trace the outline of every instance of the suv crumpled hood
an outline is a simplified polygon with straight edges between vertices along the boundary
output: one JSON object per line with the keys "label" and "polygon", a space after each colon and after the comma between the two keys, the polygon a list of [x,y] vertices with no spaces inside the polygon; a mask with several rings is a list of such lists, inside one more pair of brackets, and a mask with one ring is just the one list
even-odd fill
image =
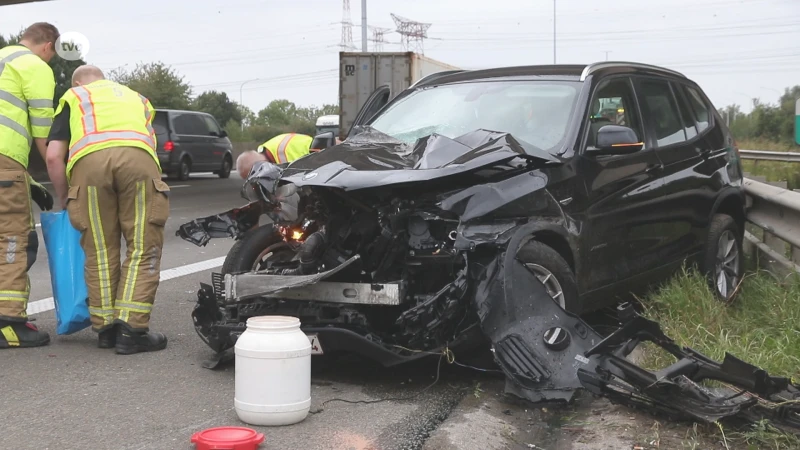
{"label": "suv crumpled hood", "polygon": [[486,167],[521,158],[541,164],[562,162],[557,157],[537,148],[521,143],[510,134],[483,130],[477,130],[452,139],[438,134],[434,134],[421,138],[413,145],[405,144],[377,131],[362,133],[340,144],[296,160],[285,169],[281,179],[282,184],[289,182],[299,186],[321,186],[337,188],[349,191],[379,186],[427,181],[477,171]]}

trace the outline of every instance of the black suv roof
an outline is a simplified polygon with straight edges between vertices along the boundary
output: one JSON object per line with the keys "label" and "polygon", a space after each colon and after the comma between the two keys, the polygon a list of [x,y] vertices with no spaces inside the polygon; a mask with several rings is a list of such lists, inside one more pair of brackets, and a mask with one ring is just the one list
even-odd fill
{"label": "black suv roof", "polygon": [[615,61],[605,61],[588,64],[534,65],[505,67],[474,70],[451,70],[432,74],[418,81],[413,87],[427,86],[434,83],[447,83],[468,81],[491,78],[512,78],[529,79],[533,77],[546,77],[552,79],[562,79],[580,81],[586,80],[589,76],[597,74],[622,73],[648,73],[662,76],[677,77],[688,81],[686,76],[674,70],[659,66],[635,62]]}
{"label": "black suv roof", "polygon": [[211,114],[202,111],[188,110],[171,109],[165,108],[155,108],[156,113],[157,112],[161,112],[186,113],[191,113],[203,115],[210,115],[211,117]]}

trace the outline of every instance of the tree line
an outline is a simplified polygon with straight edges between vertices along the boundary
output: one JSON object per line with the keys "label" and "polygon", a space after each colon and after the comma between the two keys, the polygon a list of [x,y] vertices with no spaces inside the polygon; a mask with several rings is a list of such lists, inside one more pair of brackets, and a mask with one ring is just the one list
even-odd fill
{"label": "tree line", "polygon": [[765,103],[757,98],[752,99],[753,109],[748,113],[743,113],[740,106],[735,104],[719,109],[720,116],[728,123],[732,133],[737,140],[748,141],[756,140],[769,142],[785,146],[796,146],[795,139],[795,104],[800,95],[800,84],[792,87],[787,87],[776,103]]}
{"label": "tree line", "polygon": [[[292,132],[314,135],[316,120],[319,116],[338,113],[338,106],[329,104],[303,107],[285,99],[274,100],[257,112],[232,100],[224,91],[208,90],[196,95],[188,81],[175,70],[165,63],[159,61],[147,63],[139,63],[132,69],[116,68],[105,74],[107,78],[127,86],[148,98],[155,108],[202,111],[211,114],[224,128],[233,142],[263,142],[281,133]],[[54,103],[58,101],[71,86],[72,73],[78,67],[88,63],[84,60],[74,61],[67,61],[56,55],[49,64],[53,70],[56,82]],[[21,36],[21,32],[7,37],[0,34],[0,48],[18,43]]]}
{"label": "tree line", "polygon": [[[107,74],[108,78],[125,85],[148,97],[155,108],[194,110],[209,113],[224,127],[232,141],[247,142],[263,142],[281,133],[294,132],[314,135],[316,120],[319,116],[338,113],[338,105],[329,105],[301,107],[286,99],[274,100],[262,109],[256,112],[230,99],[224,91],[208,90],[195,96],[191,85],[175,70],[162,62],[138,63],[132,70],[114,69]],[[795,101],[800,97],[800,84],[786,89],[775,104],[753,99],[753,111],[744,114],[737,103],[718,109],[737,140],[758,140],[776,143],[782,146],[794,146]],[[86,61],[67,61],[57,56],[50,63],[57,82],[55,102],[70,88],[72,72]],[[0,47],[18,42],[21,32],[6,38],[0,35]]]}

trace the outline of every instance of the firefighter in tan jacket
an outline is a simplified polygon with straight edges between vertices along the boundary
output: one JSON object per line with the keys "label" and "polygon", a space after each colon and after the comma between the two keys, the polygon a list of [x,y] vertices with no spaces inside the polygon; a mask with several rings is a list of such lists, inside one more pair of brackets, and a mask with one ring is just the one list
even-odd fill
{"label": "firefighter in tan jacket", "polygon": [[[169,214],[169,187],[161,180],[161,170],[156,153],[156,137],[152,125],[155,110],[148,99],[127,87],[105,79],[103,74],[96,66],[84,65],[75,70],[73,77],[73,87],[60,99],[48,141],[47,156],[48,171],[61,204],[67,209],[72,225],[82,234],[81,243],[86,255],[85,276],[89,294],[92,329],[99,333],[98,347],[115,349],[121,355],[166,349],[166,335],[149,331],[150,317],[158,286],[165,225]],[[126,239],[127,251],[125,260],[120,267],[121,235]]]}
{"label": "firefighter in tan jacket", "polygon": [[55,54],[54,46],[59,36],[58,29],[49,23],[34,23],[23,32],[19,45],[10,45],[0,49],[0,349],[46,346],[50,340],[49,334],[41,331],[28,321],[27,311],[30,289],[28,271],[35,262],[38,248],[38,238],[34,225],[31,196],[44,211],[52,208],[52,198],[42,186],[32,180],[27,171],[31,148],[35,146],[44,159],[46,148],[46,140],[53,118],[54,74],[48,63]]}

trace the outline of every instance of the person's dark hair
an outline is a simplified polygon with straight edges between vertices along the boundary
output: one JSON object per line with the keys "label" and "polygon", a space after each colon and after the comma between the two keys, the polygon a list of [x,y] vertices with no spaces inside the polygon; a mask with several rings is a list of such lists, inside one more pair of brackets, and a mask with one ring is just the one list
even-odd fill
{"label": "person's dark hair", "polygon": [[58,29],[52,24],[45,22],[38,22],[31,25],[22,33],[21,40],[28,41],[36,45],[51,42],[55,45],[60,35]]}

